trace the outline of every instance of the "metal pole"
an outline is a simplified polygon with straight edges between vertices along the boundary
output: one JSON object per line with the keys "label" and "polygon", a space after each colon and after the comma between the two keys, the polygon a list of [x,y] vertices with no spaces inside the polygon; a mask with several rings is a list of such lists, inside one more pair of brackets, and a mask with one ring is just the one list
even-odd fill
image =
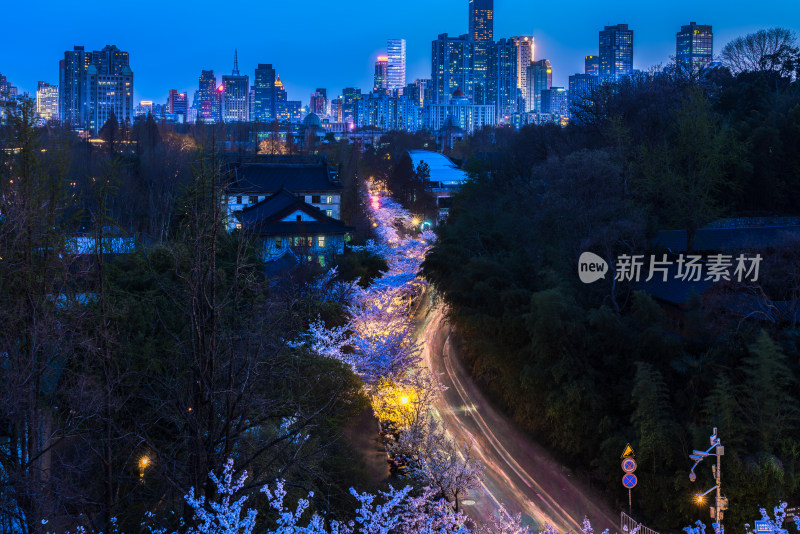
{"label": "metal pole", "polygon": [[[716,474],[716,483],[717,487],[716,494],[716,522],[721,529],[722,511],[721,480],[721,467],[720,440],[717,436],[716,443],[715,453],[717,457]],[[717,435],[717,428],[714,428],[714,434]]]}
{"label": "metal pole", "polygon": [[628,491],[629,501],[629,516],[633,517],[632,516],[632,503],[631,494],[631,490],[629,487]]}

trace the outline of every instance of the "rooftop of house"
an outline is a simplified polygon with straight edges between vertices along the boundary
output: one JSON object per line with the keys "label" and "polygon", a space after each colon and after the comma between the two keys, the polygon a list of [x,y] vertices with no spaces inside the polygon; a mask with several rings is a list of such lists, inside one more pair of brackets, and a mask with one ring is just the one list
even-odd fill
{"label": "rooftop of house", "polygon": [[328,192],[337,192],[343,190],[335,169],[330,167],[324,158],[313,158],[293,156],[266,156],[249,159],[231,166],[232,179],[228,189],[231,194],[256,193],[272,193],[284,188],[295,193]]}
{"label": "rooftop of house", "polygon": [[[284,188],[282,188],[262,201],[234,214],[240,222],[245,230],[250,231],[258,235],[333,235],[353,232],[354,228],[346,225],[341,221],[328,216],[321,210],[306,203],[303,199]],[[308,215],[312,220],[297,221],[293,220],[283,220],[296,211],[300,211]]]}
{"label": "rooftop of house", "polygon": [[413,166],[416,169],[421,162],[425,162],[430,168],[430,175],[429,180],[433,182],[439,182],[444,186],[457,186],[462,184],[467,180],[468,176],[466,172],[458,168],[453,161],[443,154],[436,152],[424,150],[409,150],[409,156],[411,157]]}

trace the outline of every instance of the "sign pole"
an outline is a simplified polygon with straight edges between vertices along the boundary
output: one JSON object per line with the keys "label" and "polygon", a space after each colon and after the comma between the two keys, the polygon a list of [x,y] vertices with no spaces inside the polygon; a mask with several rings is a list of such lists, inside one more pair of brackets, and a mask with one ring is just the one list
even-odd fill
{"label": "sign pole", "polygon": [[624,487],[628,489],[629,516],[632,516],[632,488],[635,487],[638,481],[636,476],[634,473],[637,467],[637,463],[635,459],[635,453],[628,442],[621,456],[622,460],[621,468],[626,473],[623,477],[622,482]]}
{"label": "sign pole", "polygon": [[632,516],[632,504],[631,493],[631,489],[628,489],[629,503],[629,516],[633,517]]}

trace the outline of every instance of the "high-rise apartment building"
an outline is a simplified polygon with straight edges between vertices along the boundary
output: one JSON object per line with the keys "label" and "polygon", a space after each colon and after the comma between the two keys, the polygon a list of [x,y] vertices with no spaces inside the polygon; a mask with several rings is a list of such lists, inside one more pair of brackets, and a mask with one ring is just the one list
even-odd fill
{"label": "high-rise apartment building", "polygon": [[436,102],[440,104],[448,104],[454,92],[459,89],[471,100],[473,95],[472,58],[473,47],[468,35],[464,35],[457,37],[449,37],[447,33],[438,35],[438,39],[432,42],[432,61],[431,80],[433,96]]}
{"label": "high-rise apartment building", "polygon": [[208,122],[221,122],[221,104],[222,86],[218,87],[215,75],[213,70],[202,70],[199,79],[198,95],[199,101],[198,114],[198,118]]}
{"label": "high-rise apartment building", "polygon": [[494,104],[497,110],[496,116],[501,119],[516,111],[517,97],[518,70],[517,43],[511,39],[501,39],[492,45],[490,53],[489,87],[489,104]]}
{"label": "high-rise apartment building", "polygon": [[541,112],[556,115],[563,119],[568,117],[568,94],[564,87],[552,87],[541,92]]}
{"label": "high-rise apartment building", "polygon": [[594,55],[585,56],[585,69],[584,73],[588,75],[596,76],[600,76],[600,61],[598,56]]}
{"label": "high-rise apartment building", "polygon": [[493,0],[469,0],[469,36],[472,41],[493,41]]}
{"label": "high-rise apartment building", "polygon": [[53,119],[58,120],[59,116],[59,89],[58,87],[39,80],[36,95],[36,111],[43,120],[48,121]]}
{"label": "high-rise apartment building", "polygon": [[83,129],[95,135],[113,113],[117,121],[131,123],[133,119],[133,74],[129,65],[129,54],[112,45],[108,45],[99,51],[86,52],[82,46],[75,46],[72,51],[66,51],[64,59],[59,62],[59,113],[62,123],[72,128]]}
{"label": "high-rise apartment building", "polygon": [[347,122],[353,124],[358,124],[358,104],[361,97],[361,89],[355,88],[345,88],[342,93],[343,105],[343,122]]}
{"label": "high-rise apartment building", "polygon": [[264,122],[270,122],[275,120],[275,89],[276,71],[271,64],[258,64],[255,73],[253,90],[253,115],[252,120]]}
{"label": "high-rise apartment building", "polygon": [[533,62],[528,68],[527,73],[527,84],[525,100],[525,112],[533,111],[538,112],[542,112],[541,97],[541,91],[552,88],[552,69],[549,61],[545,59]]}
{"label": "high-rise apartment building", "polygon": [[676,62],[678,66],[696,72],[708,66],[711,62],[713,58],[713,33],[711,25],[697,25],[694,21],[689,24],[681,26],[681,30],[676,35]]}
{"label": "high-rise apartment building", "polygon": [[612,26],[605,26],[603,30],[599,32],[599,57],[600,75],[603,79],[615,81],[633,72],[633,30],[628,29],[628,24],[619,24]]}
{"label": "high-rise apartment building", "polygon": [[396,91],[401,95],[406,85],[406,39],[389,39],[387,43],[388,71],[388,88],[390,92]]}
{"label": "high-rise apartment building", "polygon": [[238,67],[238,51],[235,50],[233,71],[231,75],[222,75],[222,82],[223,91],[222,96],[222,118],[223,122],[245,122],[249,120],[249,97],[250,93],[249,76],[240,74]]}
{"label": "high-rise apartment building", "polygon": [[518,36],[510,38],[516,44],[517,52],[517,87],[524,93],[527,87],[527,67],[535,60],[535,49],[534,38],[531,36]]}
{"label": "high-rise apartment building", "polygon": [[385,93],[388,92],[388,56],[379,56],[375,64],[374,73],[374,78],[373,91]]}
{"label": "high-rise apartment building", "polygon": [[322,116],[327,114],[327,100],[325,95],[324,90],[317,89],[314,94],[311,95],[309,105],[309,111],[318,115],[318,116]]}
{"label": "high-rise apartment building", "polygon": [[592,92],[599,84],[600,80],[600,76],[585,74],[576,74],[569,77],[569,88],[568,92],[570,112],[574,106],[580,106],[582,102],[590,96]]}

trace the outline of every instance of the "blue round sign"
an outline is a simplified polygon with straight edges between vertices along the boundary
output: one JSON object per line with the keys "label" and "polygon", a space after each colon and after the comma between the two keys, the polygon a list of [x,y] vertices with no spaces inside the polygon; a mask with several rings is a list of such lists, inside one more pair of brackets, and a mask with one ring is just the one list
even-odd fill
{"label": "blue round sign", "polygon": [[625,488],[631,489],[636,486],[638,481],[636,475],[632,474],[625,474],[622,479],[622,483]]}

